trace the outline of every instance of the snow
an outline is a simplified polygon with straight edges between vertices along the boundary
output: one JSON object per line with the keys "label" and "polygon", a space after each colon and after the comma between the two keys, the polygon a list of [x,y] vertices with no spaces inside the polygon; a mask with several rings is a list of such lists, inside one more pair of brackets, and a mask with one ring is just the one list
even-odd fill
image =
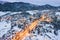
{"label": "snow", "polygon": [[4,21],[2,22],[0,22],[0,37],[2,37],[6,32],[7,34],[8,29],[9,31],[11,27],[11,23],[8,23]]}
{"label": "snow", "polygon": [[51,40],[56,40],[56,35],[53,33],[46,33],[50,38],[51,36]]}
{"label": "snow", "polygon": [[19,12],[11,12],[10,11],[11,15],[19,13],[23,13],[21,11]]}
{"label": "snow", "polygon": [[60,12],[56,12],[55,16],[56,15],[60,15]]}
{"label": "snow", "polygon": [[17,31],[21,31],[22,29],[17,27],[16,25],[14,28],[13,26],[13,30]]}
{"label": "snow", "polygon": [[35,14],[39,12],[39,10],[34,10],[30,11],[25,11],[27,12],[31,14],[31,15]]}
{"label": "snow", "polygon": [[21,11],[19,12],[9,12],[11,11],[4,12],[0,11],[0,16],[4,15],[8,13],[10,13],[10,15],[16,14],[19,13],[23,13]]}
{"label": "snow", "polygon": [[0,16],[1,16],[7,13],[4,12],[1,12],[0,10]]}
{"label": "snow", "polygon": [[58,34],[57,39],[60,40],[60,30],[58,30]]}
{"label": "snow", "polygon": [[[37,35],[36,33],[36,36],[31,37],[31,40],[57,40],[57,36],[56,36],[52,33],[47,33],[43,35]],[[50,37],[51,37],[51,38],[50,39]],[[28,38],[27,37],[27,39],[28,39]]]}
{"label": "snow", "polygon": [[[32,39],[33,40],[38,40],[36,39],[41,40],[60,40],[60,30],[58,30],[58,35],[56,35],[52,32],[53,33],[49,33],[49,32],[44,34],[43,36],[39,35],[35,36],[37,37],[33,36]],[[48,36],[49,36],[49,37],[48,38]]]}

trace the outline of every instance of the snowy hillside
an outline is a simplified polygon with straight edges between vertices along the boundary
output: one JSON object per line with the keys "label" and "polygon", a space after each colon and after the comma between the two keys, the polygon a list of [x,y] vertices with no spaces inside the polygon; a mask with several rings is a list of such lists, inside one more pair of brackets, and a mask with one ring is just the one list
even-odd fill
{"label": "snowy hillside", "polygon": [[25,26],[31,23],[32,22],[34,22],[32,21],[40,17],[41,15],[46,13],[50,15],[49,16],[53,19],[53,22],[50,23],[46,22],[42,22],[38,24],[37,28],[36,28],[31,32],[32,36],[28,36],[24,39],[27,40],[60,40],[60,13],[59,15],[60,12],[56,12],[51,10],[41,10],[43,11],[37,10],[31,10],[33,11],[28,11],[24,12],[20,11],[22,12],[7,12],[9,11],[5,12],[0,12],[1,13],[0,18],[0,40],[11,40],[12,36],[14,36],[16,32],[24,30]]}

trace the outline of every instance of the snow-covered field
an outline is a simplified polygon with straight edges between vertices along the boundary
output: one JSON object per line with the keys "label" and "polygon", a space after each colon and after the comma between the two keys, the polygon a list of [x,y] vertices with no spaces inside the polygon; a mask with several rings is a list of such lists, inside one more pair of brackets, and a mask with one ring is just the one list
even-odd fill
{"label": "snow-covered field", "polygon": [[12,29],[11,28],[11,23],[8,23],[4,21],[2,22],[0,22],[0,37],[1,37],[8,32],[8,30]]}

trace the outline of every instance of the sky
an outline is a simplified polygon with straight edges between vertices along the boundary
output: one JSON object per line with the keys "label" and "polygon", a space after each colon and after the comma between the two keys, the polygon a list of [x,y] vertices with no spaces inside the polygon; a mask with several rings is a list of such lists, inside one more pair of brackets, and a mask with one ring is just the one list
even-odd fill
{"label": "sky", "polygon": [[0,1],[4,1],[13,2],[23,2],[30,3],[38,5],[42,5],[49,4],[53,6],[60,6],[60,0],[0,0]]}

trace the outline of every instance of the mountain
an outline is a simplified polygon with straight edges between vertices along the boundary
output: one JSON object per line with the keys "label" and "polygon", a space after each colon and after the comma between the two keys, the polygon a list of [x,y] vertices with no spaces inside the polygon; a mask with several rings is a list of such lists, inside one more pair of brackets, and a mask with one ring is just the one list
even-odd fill
{"label": "mountain", "polygon": [[[5,2],[4,4],[1,4],[1,2],[0,2],[0,11],[27,11],[27,10],[44,10],[44,9],[53,9],[53,10],[57,10],[58,9],[58,7],[52,6],[47,4],[46,5],[39,6],[39,5],[30,4],[30,3],[24,3],[24,2],[13,2],[13,3],[10,3],[10,2]],[[60,8],[60,7],[59,8]]]}

